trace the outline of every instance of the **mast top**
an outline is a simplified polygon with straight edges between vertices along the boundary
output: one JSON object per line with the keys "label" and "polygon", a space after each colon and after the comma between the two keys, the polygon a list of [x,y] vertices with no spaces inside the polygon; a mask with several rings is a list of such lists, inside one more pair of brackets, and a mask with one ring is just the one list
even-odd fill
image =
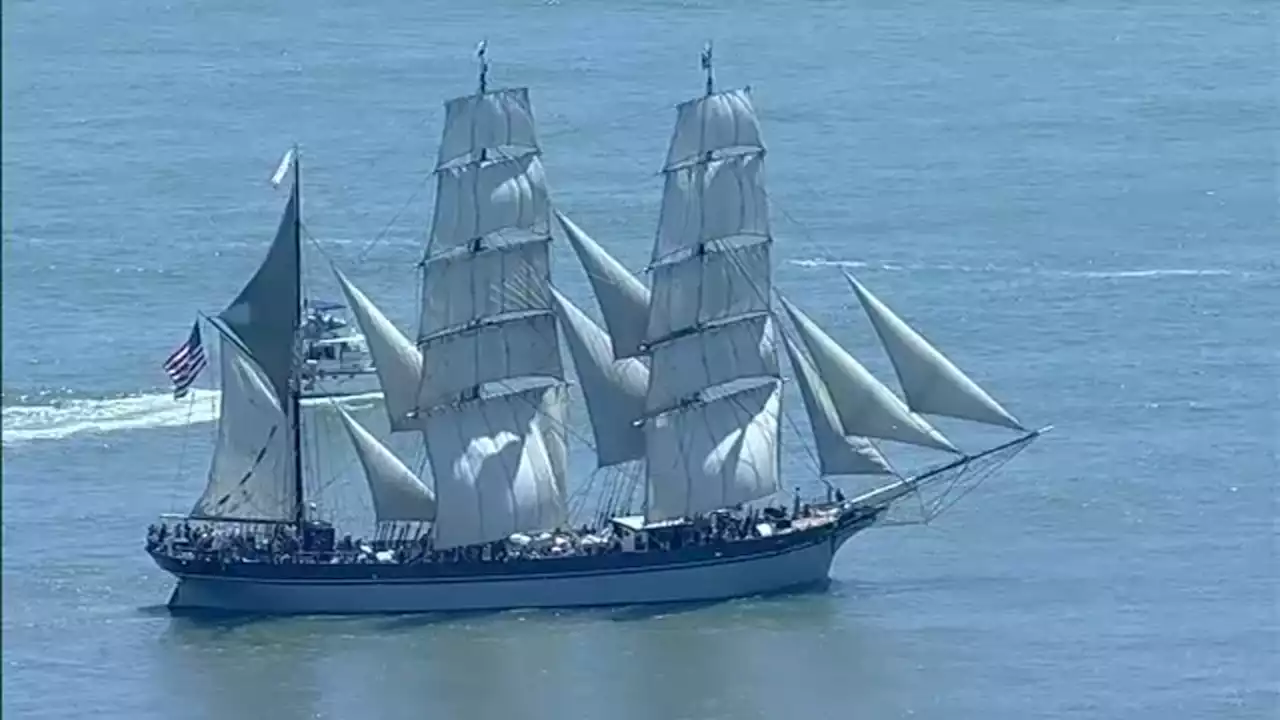
{"label": "mast top", "polygon": [[483,39],[477,46],[476,51],[476,56],[479,62],[478,91],[481,95],[485,94],[487,90],[487,74],[489,67],[486,56],[487,44],[487,39]]}
{"label": "mast top", "polygon": [[705,71],[706,79],[706,96],[714,94],[713,50],[712,42],[709,39],[704,46],[701,56],[701,67]]}

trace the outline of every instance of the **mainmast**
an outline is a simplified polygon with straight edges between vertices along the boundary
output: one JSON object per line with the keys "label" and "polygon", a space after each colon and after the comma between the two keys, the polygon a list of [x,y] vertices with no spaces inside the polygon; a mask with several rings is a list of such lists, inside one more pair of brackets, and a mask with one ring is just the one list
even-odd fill
{"label": "mainmast", "polygon": [[438,518],[433,530],[437,549],[495,541],[516,532],[554,528],[564,517],[564,478],[567,461],[564,415],[567,410],[567,392],[550,292],[550,202],[528,90],[523,87],[492,89],[489,84],[485,41],[476,48],[479,70],[477,93],[446,100],[444,125],[435,172],[437,191],[422,275],[422,302],[417,342],[424,359],[412,414],[424,435],[438,502]]}
{"label": "mainmast", "polygon": [[705,45],[701,58],[701,67],[705,72],[706,82],[705,97],[711,97],[714,93],[713,51],[712,41],[708,41]]}
{"label": "mainmast", "polygon": [[[290,385],[290,414],[292,466],[294,495],[296,499],[294,518],[300,532],[307,518],[303,472],[301,428],[301,390],[300,353],[296,352]],[[301,242],[302,232],[300,186],[301,182],[300,159],[296,143],[292,149],[292,166],[294,175],[291,201],[295,208],[293,219],[293,238],[297,255],[301,257]],[[300,288],[301,282],[301,263],[296,266],[295,281]],[[296,312],[301,319],[303,311],[301,295],[299,291]],[[298,348],[300,333],[295,330],[293,341],[293,347]]]}
{"label": "mainmast", "polygon": [[680,103],[663,173],[665,177],[659,225],[653,247],[651,304],[642,351],[650,357],[650,373],[645,405],[646,466],[650,493],[646,516],[651,521],[693,516],[773,495],[779,488],[779,427],[781,383],[770,304],[772,278],[770,233],[763,169],[765,150],[748,90],[715,91],[711,43],[706,44],[699,59],[706,76],[705,95]]}

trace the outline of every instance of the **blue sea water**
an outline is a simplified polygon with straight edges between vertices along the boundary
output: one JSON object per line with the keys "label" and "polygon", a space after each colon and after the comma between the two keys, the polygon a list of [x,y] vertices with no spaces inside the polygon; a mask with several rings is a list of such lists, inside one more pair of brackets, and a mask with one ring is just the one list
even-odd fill
{"label": "blue sea water", "polygon": [[[393,3],[3,1],[3,713],[20,718],[741,718],[1274,718],[1280,715],[1280,591],[1277,579],[1278,346],[1276,9],[1265,2],[806,1]],[[160,612],[171,583],[142,554],[143,530],[161,512],[186,509],[201,489],[213,427],[212,390],[188,404],[172,402],[157,364],[185,335],[195,312],[221,308],[260,262],[284,199],[265,182],[289,143],[303,146],[310,289],[332,295],[327,262],[337,262],[406,329],[414,327],[415,269],[429,221],[432,165],[445,99],[474,89],[474,43],[488,37],[494,83],[531,86],[556,203],[630,267],[643,267],[656,225],[660,167],[677,103],[701,91],[698,51],[712,37],[722,85],[752,85],[766,132],[779,287],[887,381],[893,376],[839,271],[851,270],[1028,423],[1057,428],[935,524],[870,531],[843,549],[828,592],[660,613],[508,613],[497,617],[193,622]],[[556,279],[581,306],[593,309],[582,273],[560,247]],[[803,449],[788,445],[787,470],[797,485],[814,483]]]}

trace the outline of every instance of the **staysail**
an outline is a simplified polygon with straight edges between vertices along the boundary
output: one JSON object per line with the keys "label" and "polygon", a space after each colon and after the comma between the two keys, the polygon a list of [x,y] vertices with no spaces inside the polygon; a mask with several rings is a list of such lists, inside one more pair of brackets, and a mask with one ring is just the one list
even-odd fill
{"label": "staysail", "polygon": [[882,454],[865,438],[845,435],[828,390],[816,369],[800,348],[784,334],[783,342],[803,399],[819,461],[819,470],[822,476],[865,475],[879,475],[894,474],[893,470]]}
{"label": "staysail", "polygon": [[607,467],[643,458],[645,451],[644,433],[639,423],[644,417],[646,391],[649,384],[649,369],[637,358],[616,358],[607,333],[553,287],[552,291],[555,307],[581,386],[594,437],[598,467]]}
{"label": "staysail", "polygon": [[650,295],[644,284],[610,255],[591,237],[561,212],[555,211],[554,216],[576,254],[587,275],[602,315],[614,356],[620,359],[640,356],[649,313]]}
{"label": "staysail", "polygon": [[915,412],[973,421],[1020,431],[1026,430],[1013,416],[931,344],[899,317],[849,273],[845,274],[873,326],[894,367],[908,407]]}
{"label": "staysail", "polygon": [[389,449],[339,405],[335,404],[336,409],[351,440],[366,477],[372,499],[376,522],[433,522],[436,518],[436,500],[433,492]]}
{"label": "staysail", "polygon": [[390,420],[390,428],[393,432],[420,429],[412,415],[417,406],[414,398],[423,372],[422,353],[381,311],[366,295],[335,267],[334,273],[351,308],[361,332],[365,337],[383,395],[385,408]]}
{"label": "staysail", "polygon": [[790,301],[783,297],[782,304],[813,361],[815,369],[827,388],[845,434],[893,441],[959,454],[953,444],[911,410],[851,355],[841,347],[813,321]]}

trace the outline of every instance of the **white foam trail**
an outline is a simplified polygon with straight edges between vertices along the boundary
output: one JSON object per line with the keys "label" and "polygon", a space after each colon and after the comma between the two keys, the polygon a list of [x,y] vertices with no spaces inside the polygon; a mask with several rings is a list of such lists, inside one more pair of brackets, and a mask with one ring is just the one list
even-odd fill
{"label": "white foam trail", "polygon": [[1243,276],[1248,273],[1219,268],[1183,268],[1083,271],[1057,270],[1042,268],[1004,268],[993,266],[971,266],[940,264],[926,265],[921,264],[903,265],[887,263],[883,264],[874,264],[863,261],[812,258],[808,259],[789,260],[788,264],[806,268],[832,267],[847,268],[868,268],[876,270],[893,272],[906,271],[929,271],[1000,274],[1021,274],[1083,279],[1153,279],[1175,277],[1212,277]]}
{"label": "white foam trail", "polygon": [[1225,269],[1151,269],[1147,270],[1091,271],[1065,272],[1059,273],[1065,276],[1092,279],[1132,279],[1174,277],[1195,277],[1232,276],[1238,273]]}
{"label": "white foam trail", "polygon": [[11,406],[3,408],[3,445],[9,445],[39,440],[55,440],[86,433],[105,433],[144,428],[172,427],[211,422],[217,415],[218,391],[196,389],[189,400],[175,401],[170,393],[149,394],[106,400],[70,400],[48,405]]}
{"label": "white foam trail", "polygon": [[[130,430],[175,427],[213,422],[217,417],[220,391],[195,389],[187,400],[175,401],[169,393],[148,394],[107,400],[69,400],[46,405],[11,406],[3,408],[3,446],[42,440],[58,440],[81,434],[104,434]],[[379,402],[382,393],[376,391],[332,398],[354,410]],[[314,406],[330,402],[330,398],[310,398],[303,401],[304,406]]]}

